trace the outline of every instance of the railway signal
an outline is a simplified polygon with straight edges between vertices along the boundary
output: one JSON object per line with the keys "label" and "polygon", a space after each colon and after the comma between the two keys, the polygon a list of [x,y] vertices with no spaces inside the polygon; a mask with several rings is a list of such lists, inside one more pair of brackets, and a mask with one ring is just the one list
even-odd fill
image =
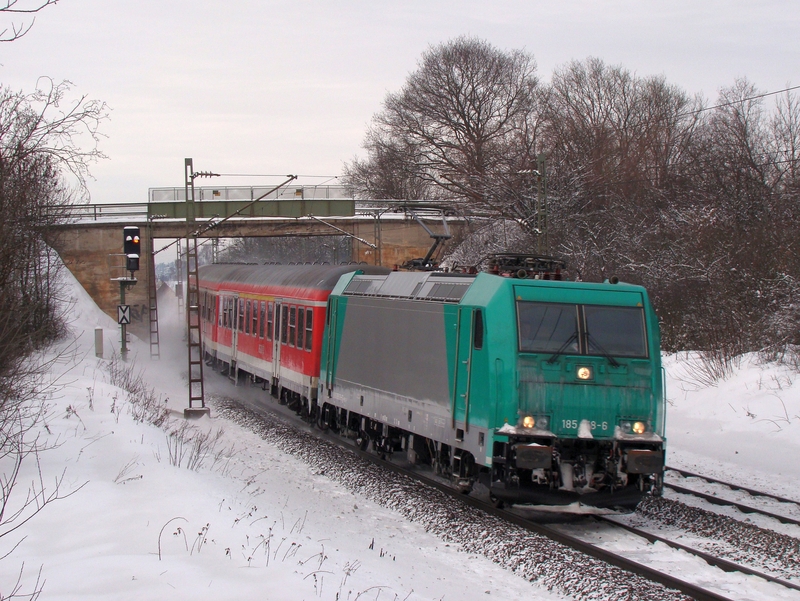
{"label": "railway signal", "polygon": [[126,288],[131,287],[137,283],[134,272],[139,270],[139,261],[141,250],[140,228],[136,226],[124,226],[123,231],[123,251],[125,255],[125,269],[130,272],[130,277],[125,276],[114,278],[120,285],[120,303],[118,307],[118,321],[121,331],[121,354],[124,361],[127,356],[127,327],[131,322],[130,306],[126,304],[125,299]]}
{"label": "railway signal", "polygon": [[123,250],[126,257],[126,268],[129,272],[139,271],[139,260],[141,252],[140,228],[136,226],[125,226],[123,232]]}

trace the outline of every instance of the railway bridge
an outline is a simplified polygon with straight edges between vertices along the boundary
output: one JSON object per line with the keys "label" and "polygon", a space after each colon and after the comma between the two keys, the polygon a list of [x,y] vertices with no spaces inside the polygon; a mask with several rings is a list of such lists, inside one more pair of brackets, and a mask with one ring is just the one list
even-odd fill
{"label": "railway bridge", "polygon": [[126,303],[131,306],[131,327],[138,335],[147,335],[155,280],[153,251],[165,245],[158,240],[180,239],[189,234],[202,238],[347,236],[352,239],[350,260],[391,267],[413,258],[424,257],[431,247],[435,236],[443,236],[446,229],[456,236],[467,222],[458,216],[456,205],[393,201],[358,201],[344,196],[342,188],[337,186],[291,186],[269,192],[270,187],[214,188],[196,188],[194,201],[187,202],[185,188],[151,188],[147,203],[75,205],[67,208],[66,223],[56,229],[50,241],[68,268],[102,309],[115,319],[120,298],[120,287],[117,278],[125,276],[121,229],[125,226],[139,226],[141,233],[141,254],[140,269],[136,274],[139,284],[127,290]]}

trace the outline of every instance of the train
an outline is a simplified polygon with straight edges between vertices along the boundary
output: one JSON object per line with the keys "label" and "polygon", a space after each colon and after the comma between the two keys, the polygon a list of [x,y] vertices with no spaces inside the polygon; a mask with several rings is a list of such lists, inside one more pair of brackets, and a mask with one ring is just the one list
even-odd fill
{"label": "train", "polygon": [[612,279],[598,283],[565,280],[558,260],[515,257],[511,264],[496,261],[489,272],[396,271],[368,265],[206,265],[199,270],[203,348],[206,361],[236,380],[249,377],[307,421],[387,458],[401,454],[411,464],[425,466],[466,493],[483,487],[496,505],[569,505],[577,502],[598,507],[633,506],[646,494],[662,493],[665,451],[665,380],[661,362],[658,320],[644,288]]}

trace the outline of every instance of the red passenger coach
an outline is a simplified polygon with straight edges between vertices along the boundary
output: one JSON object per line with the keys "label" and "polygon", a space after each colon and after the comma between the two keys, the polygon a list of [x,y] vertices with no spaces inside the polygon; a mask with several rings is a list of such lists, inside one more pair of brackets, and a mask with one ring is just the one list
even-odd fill
{"label": "red passenger coach", "polygon": [[341,275],[355,271],[370,274],[386,274],[388,269],[363,265],[265,265],[215,264],[199,267],[199,278],[203,345],[205,358],[235,379],[243,371],[269,384],[271,393],[300,410],[310,411],[315,407],[327,298]]}

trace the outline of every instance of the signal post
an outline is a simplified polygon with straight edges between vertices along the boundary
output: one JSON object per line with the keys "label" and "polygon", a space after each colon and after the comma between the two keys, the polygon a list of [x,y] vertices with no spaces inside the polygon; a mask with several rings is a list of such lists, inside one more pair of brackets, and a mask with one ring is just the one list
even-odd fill
{"label": "signal post", "polygon": [[121,328],[121,355],[123,360],[127,360],[127,326],[131,321],[131,313],[130,306],[126,304],[125,299],[126,289],[135,285],[138,281],[135,276],[135,272],[139,270],[140,249],[141,247],[140,228],[136,226],[124,226],[123,231],[123,250],[125,257],[125,271],[129,272],[129,277],[124,275],[116,279],[120,285],[120,305],[118,305],[118,322]]}

